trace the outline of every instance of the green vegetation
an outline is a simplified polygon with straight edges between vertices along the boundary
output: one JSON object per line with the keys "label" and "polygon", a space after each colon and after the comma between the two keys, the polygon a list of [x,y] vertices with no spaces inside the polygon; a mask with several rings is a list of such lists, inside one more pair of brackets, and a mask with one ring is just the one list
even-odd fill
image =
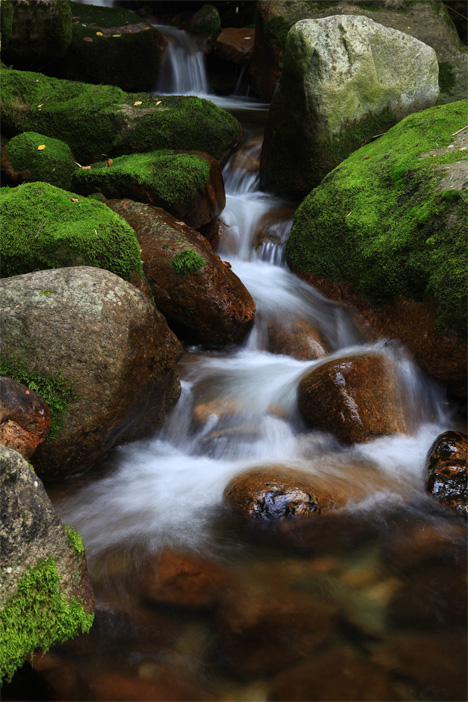
{"label": "green vegetation", "polygon": [[439,86],[440,92],[445,93],[450,93],[456,84],[456,77],[454,69],[452,65],[448,62],[440,62],[439,65]]}
{"label": "green vegetation", "polygon": [[147,93],[126,93],[114,85],[95,85],[51,78],[38,73],[9,70],[2,70],[0,74],[2,83],[2,95],[1,112],[3,133],[10,137],[26,131],[33,131],[67,142],[77,161],[83,165],[89,161],[126,154],[139,153],[161,149],[201,150],[221,160],[242,137],[242,127],[233,116],[208,101],[195,97],[173,96],[154,96]]}
{"label": "green vegetation", "polygon": [[64,525],[64,528],[67,534],[67,543],[73,548],[75,555],[83,555],[85,551],[82,539],[79,533],[68,525]]}
{"label": "green vegetation", "polygon": [[70,406],[79,399],[71,381],[62,377],[61,372],[49,377],[28,371],[23,361],[16,357],[3,353],[0,357],[0,375],[10,378],[26,386],[40,395],[50,408],[52,422],[47,441],[55,440],[60,430],[64,415],[66,415]]}
{"label": "green vegetation", "polygon": [[107,269],[124,279],[132,282],[137,278],[144,279],[139,245],[134,230],[123,220],[103,204],[95,200],[79,197],[75,194],[41,182],[0,189],[0,204],[3,227],[0,249],[2,256],[2,277],[8,277],[45,269],[85,265]]}
{"label": "green vegetation", "polygon": [[206,262],[204,258],[195,252],[187,249],[175,255],[172,260],[172,265],[177,275],[182,275],[190,273],[198,273],[201,268]]}
{"label": "green vegetation", "polygon": [[221,23],[219,13],[216,7],[205,3],[191,18],[188,27],[190,33],[195,35],[210,36],[215,39],[221,31]]}
{"label": "green vegetation", "polygon": [[265,31],[264,29],[266,43],[282,50],[285,49],[287,35],[293,23],[287,21],[281,16],[274,16],[267,20],[265,24]]}
{"label": "green vegetation", "polygon": [[93,622],[94,614],[87,614],[80,602],[71,597],[67,598],[59,591],[59,576],[54,560],[50,558],[40,560],[19,580],[17,593],[9,599],[0,615],[0,636],[2,643],[0,650],[0,679],[9,683],[15,670],[23,664],[28,654],[32,655],[37,650],[48,651],[51,646],[65,641],[79,634],[88,632]]}
{"label": "green vegetation", "polygon": [[[127,24],[136,24],[142,21],[140,17],[130,10],[118,7],[102,7],[95,5],[84,5],[78,2],[70,1],[69,4],[74,19],[79,19],[81,24],[91,24],[103,28],[110,28],[123,27]],[[90,30],[87,35],[93,36]]]}
{"label": "green vegetation", "polygon": [[[134,195],[137,201],[154,203],[155,196],[168,206],[190,201],[205,188],[210,172],[210,163],[200,156],[188,154],[178,154],[165,150],[119,157],[114,159],[111,167],[105,162],[93,164],[92,169],[82,169],[76,175],[76,187],[86,192],[102,191],[108,198],[122,198]],[[150,190],[152,196],[148,199]]]}
{"label": "green vegetation", "polygon": [[[443,151],[452,141],[452,134],[466,125],[467,101],[459,101],[410,115],[377,140],[354,152],[316,187],[298,208],[286,250],[287,260],[293,269],[312,273],[333,280],[344,280],[371,302],[381,304],[399,295],[419,301],[435,297],[438,301],[438,322],[441,333],[454,332],[464,337],[466,328],[466,242],[468,194],[466,190],[457,191],[458,195],[437,188],[445,172],[438,167],[460,160],[465,153],[454,149]],[[435,156],[421,157],[435,148]]]}
{"label": "green vegetation", "polygon": [[19,181],[43,181],[69,190],[72,186],[74,172],[79,168],[75,162],[68,146],[65,142],[42,135],[35,132],[25,132],[9,140],[5,155],[11,163],[11,168],[14,173],[19,173]]}

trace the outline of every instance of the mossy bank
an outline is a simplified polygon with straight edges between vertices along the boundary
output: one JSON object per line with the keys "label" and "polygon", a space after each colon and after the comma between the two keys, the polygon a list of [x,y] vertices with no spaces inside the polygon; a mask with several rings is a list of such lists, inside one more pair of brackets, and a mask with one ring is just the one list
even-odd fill
{"label": "mossy bank", "polygon": [[24,132],[11,139],[2,150],[1,161],[2,173],[6,178],[6,184],[13,185],[20,184],[26,181],[42,181],[66,189],[71,189],[73,185],[73,174],[79,169],[67,144],[60,140],[51,138],[34,132]]}
{"label": "mossy bank", "polygon": [[466,268],[467,190],[463,187],[466,178],[456,179],[457,169],[466,172],[466,130],[467,101],[459,101],[410,115],[380,138],[356,151],[326,177],[320,186],[314,189],[298,208],[286,250],[288,263],[294,270],[309,273],[330,280],[347,282],[370,302],[380,304],[400,295],[418,301],[434,298],[438,301],[438,328],[441,333],[455,333],[463,337],[466,332]]}

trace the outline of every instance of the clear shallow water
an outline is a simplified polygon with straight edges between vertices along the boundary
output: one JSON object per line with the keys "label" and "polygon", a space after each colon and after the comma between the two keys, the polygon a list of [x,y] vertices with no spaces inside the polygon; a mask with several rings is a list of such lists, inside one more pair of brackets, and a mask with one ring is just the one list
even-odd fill
{"label": "clear shallow water", "polygon": [[[425,454],[438,434],[453,427],[452,412],[441,389],[419,371],[396,343],[366,344],[343,309],[291,274],[276,255],[265,261],[254,247],[255,231],[262,216],[286,203],[258,190],[257,174],[233,172],[226,166],[227,206],[221,217],[229,228],[229,239],[221,243],[220,252],[247,287],[257,303],[257,323],[242,347],[218,352],[189,348],[180,364],[182,395],[163,429],[150,438],[117,448],[96,470],[56,488],[51,494],[62,520],[76,528],[83,536],[97,601],[96,623],[91,633],[55,650],[36,663],[46,678],[67,700],[369,700],[458,700],[464,698],[466,549],[464,524],[430,500],[423,491]],[[301,378],[320,362],[373,350],[388,355],[395,364],[411,420],[411,433],[344,448],[329,434],[305,428],[296,410],[296,390]],[[345,507],[297,529],[245,525],[223,506],[223,492],[231,479],[246,469],[267,466],[296,468],[347,496]],[[286,324],[294,315],[317,326],[332,351],[324,360],[306,361],[268,352],[268,324]]]}

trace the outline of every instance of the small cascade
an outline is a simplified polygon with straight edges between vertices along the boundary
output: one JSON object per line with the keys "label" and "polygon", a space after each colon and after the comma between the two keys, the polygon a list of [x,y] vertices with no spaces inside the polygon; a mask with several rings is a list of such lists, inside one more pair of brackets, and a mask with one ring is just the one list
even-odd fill
{"label": "small cascade", "polygon": [[187,32],[168,25],[154,25],[161,33],[165,35],[168,41],[161,63],[160,76],[154,92],[160,94],[198,95],[205,96],[210,93],[205,64],[205,59],[203,51],[199,50],[191,36]]}
{"label": "small cascade", "polygon": [[82,3],[82,4],[98,6],[99,7],[114,7],[114,0],[79,0],[77,1]]}

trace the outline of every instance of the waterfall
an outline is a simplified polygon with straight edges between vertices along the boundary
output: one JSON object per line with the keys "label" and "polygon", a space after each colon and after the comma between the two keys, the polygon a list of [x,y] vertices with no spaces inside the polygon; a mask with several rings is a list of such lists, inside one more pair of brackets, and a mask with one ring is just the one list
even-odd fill
{"label": "waterfall", "polygon": [[203,51],[199,50],[191,36],[186,32],[171,26],[161,25],[154,25],[159,31],[165,35],[168,41],[161,64],[160,76],[154,92],[162,94],[197,95],[209,95],[209,85],[207,76]]}

